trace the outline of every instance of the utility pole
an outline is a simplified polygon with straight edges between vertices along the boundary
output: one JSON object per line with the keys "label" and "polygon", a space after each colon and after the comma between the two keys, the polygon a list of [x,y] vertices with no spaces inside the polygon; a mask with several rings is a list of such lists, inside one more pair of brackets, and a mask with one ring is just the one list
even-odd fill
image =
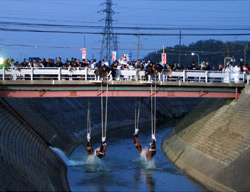
{"label": "utility pole", "polygon": [[179,45],[179,65],[181,65],[181,58],[180,54],[181,42],[181,37],[182,39],[181,34],[181,30],[180,32]]}
{"label": "utility pole", "polygon": [[86,48],[86,40],[84,35],[84,48]]}
{"label": "utility pole", "polygon": [[139,59],[139,55],[140,47],[141,43],[140,45],[140,35],[138,33],[137,38],[138,38],[137,49],[137,61]]}
{"label": "utility pole", "polygon": [[130,52],[129,56],[132,62],[132,58],[133,54],[132,56],[132,50],[130,50]]}
{"label": "utility pole", "polygon": [[118,49],[118,39],[117,35],[114,35],[114,49],[112,50],[116,51],[117,58],[119,58]]}
{"label": "utility pole", "polygon": [[244,62],[246,62],[247,56],[246,58],[247,54],[248,46],[248,42],[246,42],[244,48]]}
{"label": "utility pole", "polygon": [[[113,49],[115,48],[114,41],[113,29],[112,22],[113,24],[113,19],[112,17],[115,13],[112,8],[113,2],[112,4],[112,0],[106,0],[106,2],[104,3],[106,6],[106,8],[101,12],[106,13],[106,17],[102,20],[105,20],[105,25],[103,33],[102,47],[101,48],[100,60],[104,59],[105,60],[110,64],[111,58],[111,51],[112,47]],[[112,44],[114,45],[111,45]]]}

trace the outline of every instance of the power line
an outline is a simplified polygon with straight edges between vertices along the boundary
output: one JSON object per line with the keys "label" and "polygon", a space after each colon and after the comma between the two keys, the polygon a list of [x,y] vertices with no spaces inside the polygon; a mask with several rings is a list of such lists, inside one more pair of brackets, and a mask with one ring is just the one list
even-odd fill
{"label": "power line", "polygon": [[[115,26],[117,27],[112,26],[113,29],[122,30],[126,30],[124,29],[131,30],[167,30],[165,31],[172,30],[183,30],[192,31],[196,30],[203,31],[201,30],[210,31],[214,31],[218,30],[222,31],[226,31],[230,30],[230,31],[234,30],[245,31],[250,31],[250,27],[233,28],[217,27],[197,27],[199,26],[193,27],[148,27],[141,27],[121,26]],[[2,25],[11,26],[16,26],[35,27],[49,27],[68,28],[82,28],[99,29],[103,29],[103,26],[91,25],[77,25],[57,24],[52,24],[36,23],[16,22],[12,22],[0,21],[1,26]]]}
{"label": "power line", "polygon": [[[83,48],[81,47],[75,47],[51,46],[34,45],[28,44],[8,44],[0,43],[0,45],[4,46],[13,47],[18,47],[35,48],[46,48],[55,49],[80,50]],[[200,54],[198,55],[210,55],[221,54],[225,54],[229,52],[227,51],[221,51],[215,52],[205,51],[194,51],[198,53]],[[179,49],[169,48],[165,48],[165,50],[169,51],[168,54],[169,55],[179,55],[179,53]],[[180,55],[185,55],[189,54],[195,50],[190,51],[181,49],[183,50],[180,50],[182,52]],[[153,48],[142,48],[139,50],[143,50],[152,51],[159,50],[159,48],[155,48],[151,47]],[[132,50],[137,51],[137,48],[118,48],[121,50]],[[85,47],[89,50],[98,50],[101,48],[97,47]],[[231,50],[231,52],[244,52],[244,50]],[[159,51],[155,51],[157,52]],[[174,53],[175,52],[177,53]]]}
{"label": "power line", "polygon": [[[105,35],[105,32],[86,32],[78,31],[54,30],[42,30],[24,29],[5,28],[2,28],[1,26],[0,31],[19,32],[23,32],[42,33],[57,33],[74,34],[78,35],[82,34],[99,35]],[[142,33],[135,32],[137,33],[125,32],[113,32],[108,34],[112,35],[116,35],[131,36],[138,36],[136,35],[145,36],[179,36],[179,33],[146,33],[140,32]],[[197,36],[195,37],[201,36],[205,37],[206,36],[250,36],[250,33],[183,33],[182,36]]]}

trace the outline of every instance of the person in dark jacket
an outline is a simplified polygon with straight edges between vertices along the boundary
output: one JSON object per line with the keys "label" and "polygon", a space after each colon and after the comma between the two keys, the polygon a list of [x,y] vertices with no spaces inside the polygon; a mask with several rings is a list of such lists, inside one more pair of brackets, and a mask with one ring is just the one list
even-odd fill
{"label": "person in dark jacket", "polygon": [[106,66],[104,62],[102,62],[100,67],[98,69],[100,77],[102,77],[103,78],[108,76],[109,70],[108,66]]}
{"label": "person in dark jacket", "polygon": [[154,72],[154,67],[152,62],[150,60],[145,70],[145,77],[147,81],[149,76],[152,77],[152,76]]}

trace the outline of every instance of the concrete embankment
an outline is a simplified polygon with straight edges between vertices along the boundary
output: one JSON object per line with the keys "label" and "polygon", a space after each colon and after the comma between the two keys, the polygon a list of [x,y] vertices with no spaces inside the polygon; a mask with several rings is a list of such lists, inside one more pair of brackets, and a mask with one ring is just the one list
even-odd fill
{"label": "concrete embankment", "polygon": [[250,155],[250,123],[249,119],[250,115],[250,94],[249,87],[246,87],[238,101],[222,99],[209,99],[202,102],[188,115],[178,124],[171,134],[167,135],[162,142],[162,148],[166,156],[179,168],[183,170],[189,175],[201,183],[209,189],[215,191],[250,191],[250,181],[249,183],[250,169],[249,163]]}
{"label": "concrete embankment", "polygon": [[[70,155],[75,148],[85,141],[86,135],[87,108],[88,98],[58,98],[24,99],[17,99],[9,98],[7,99],[0,99],[0,189],[8,191],[70,191],[67,179],[67,169],[65,165],[49,147],[52,146],[61,149],[66,155]],[[108,129],[116,129],[120,127],[131,125],[131,136],[133,133],[135,98],[110,98],[108,108]],[[196,105],[202,101],[201,99],[183,99],[170,98],[166,99],[157,99],[157,118],[168,119],[181,118],[193,109]],[[93,130],[93,134],[100,134],[101,121],[100,102],[100,98],[91,98],[91,119]],[[141,108],[140,123],[150,122],[150,98],[143,98],[141,101]]]}

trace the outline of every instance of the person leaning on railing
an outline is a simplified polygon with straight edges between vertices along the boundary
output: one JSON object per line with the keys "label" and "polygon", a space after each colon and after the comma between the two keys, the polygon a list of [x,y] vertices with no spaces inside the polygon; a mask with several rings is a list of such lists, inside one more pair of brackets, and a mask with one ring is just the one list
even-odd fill
{"label": "person leaning on railing", "polygon": [[249,74],[250,75],[247,63],[244,63],[243,67],[243,71],[245,74]]}
{"label": "person leaning on railing", "polygon": [[149,80],[149,77],[153,77],[151,76],[153,75],[155,70],[154,65],[151,61],[149,61],[147,66],[146,67],[145,72],[145,76],[146,80]]}
{"label": "person leaning on railing", "polygon": [[104,62],[101,62],[101,66],[98,68],[99,76],[104,79],[108,77],[109,69],[108,65],[107,67]]}

